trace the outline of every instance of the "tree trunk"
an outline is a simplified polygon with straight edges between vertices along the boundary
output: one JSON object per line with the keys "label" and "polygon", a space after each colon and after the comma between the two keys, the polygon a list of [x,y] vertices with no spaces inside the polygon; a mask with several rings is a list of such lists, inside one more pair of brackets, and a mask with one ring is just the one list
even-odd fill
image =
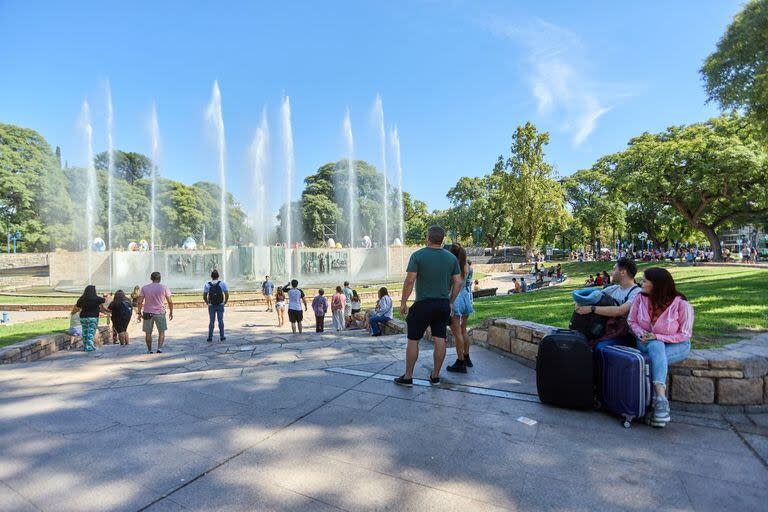
{"label": "tree trunk", "polygon": [[714,254],[713,259],[715,261],[723,261],[722,251],[719,237],[713,228],[707,225],[701,224],[696,227],[705,234],[711,246],[712,250]]}

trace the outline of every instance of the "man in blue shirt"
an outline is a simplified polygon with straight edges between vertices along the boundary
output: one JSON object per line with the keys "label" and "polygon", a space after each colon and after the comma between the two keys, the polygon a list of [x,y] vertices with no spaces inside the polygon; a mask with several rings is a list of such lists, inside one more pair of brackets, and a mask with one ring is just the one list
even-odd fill
{"label": "man in blue shirt", "polygon": [[219,274],[217,270],[213,270],[211,274],[211,280],[204,285],[203,294],[203,301],[207,304],[209,312],[209,325],[207,341],[212,342],[214,326],[214,321],[218,318],[220,341],[225,341],[223,315],[224,317],[224,308],[229,299],[229,295],[228,288],[225,282],[219,280]]}
{"label": "man in blue shirt", "polygon": [[266,275],[265,280],[262,284],[262,291],[266,301],[267,307],[266,311],[268,312],[272,311],[272,294],[274,286],[270,279],[270,275]]}

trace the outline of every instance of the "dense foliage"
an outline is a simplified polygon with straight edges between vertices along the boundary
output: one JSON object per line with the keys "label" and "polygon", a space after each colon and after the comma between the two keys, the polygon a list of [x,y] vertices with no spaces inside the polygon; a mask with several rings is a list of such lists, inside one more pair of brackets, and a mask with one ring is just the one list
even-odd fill
{"label": "dense foliage", "polygon": [[[86,244],[85,207],[86,169],[73,167],[61,169],[60,161],[42,136],[35,131],[11,125],[0,124],[0,220],[4,231],[23,233],[17,247],[21,251],[49,251],[57,249],[82,249]],[[160,178],[157,187],[157,225],[156,242],[163,246],[179,246],[188,235],[201,241],[204,225],[208,246],[219,246],[219,215],[220,190],[217,184],[202,182],[189,185]],[[141,154],[116,151],[116,175],[113,181],[113,247],[125,248],[131,241],[150,240],[151,188],[148,176],[152,168],[152,160]],[[98,183],[98,198],[94,235],[107,240],[108,220],[106,153],[100,153],[95,159]],[[247,242],[250,238],[243,213],[232,195],[228,194],[229,243]]]}

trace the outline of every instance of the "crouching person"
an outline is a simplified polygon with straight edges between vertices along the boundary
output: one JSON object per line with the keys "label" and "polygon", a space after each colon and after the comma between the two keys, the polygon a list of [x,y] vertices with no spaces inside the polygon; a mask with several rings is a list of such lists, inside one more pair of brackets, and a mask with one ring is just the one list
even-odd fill
{"label": "crouching person", "polygon": [[687,358],[690,352],[690,342],[694,320],[693,308],[682,293],[678,292],[671,274],[666,269],[654,267],[645,270],[641,293],[633,301],[628,320],[629,325],[636,338],[637,349],[649,356],[654,395],[652,407],[651,426],[663,427],[671,420],[669,403],[666,391],[666,383],[669,365],[682,361]]}

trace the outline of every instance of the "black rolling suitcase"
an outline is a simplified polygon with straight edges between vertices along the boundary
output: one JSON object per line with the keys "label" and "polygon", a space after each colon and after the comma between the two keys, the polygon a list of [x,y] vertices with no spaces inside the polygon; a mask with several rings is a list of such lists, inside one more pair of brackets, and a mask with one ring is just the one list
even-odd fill
{"label": "black rolling suitcase", "polygon": [[558,329],[542,339],[539,345],[536,366],[537,389],[540,400],[544,403],[571,408],[590,408],[594,406],[593,354],[585,335],[577,331]]}

